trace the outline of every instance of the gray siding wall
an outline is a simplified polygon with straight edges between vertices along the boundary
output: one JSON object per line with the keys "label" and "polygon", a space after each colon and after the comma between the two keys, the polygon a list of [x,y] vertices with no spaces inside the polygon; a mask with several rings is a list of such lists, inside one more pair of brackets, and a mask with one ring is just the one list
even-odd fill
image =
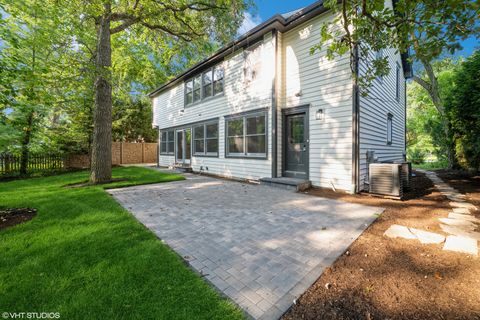
{"label": "gray siding wall", "polygon": [[[405,145],[405,127],[406,105],[405,94],[406,86],[400,54],[396,53],[392,48],[388,50],[384,50],[383,55],[388,57],[390,68],[390,74],[380,79],[374,80],[373,84],[367,97],[360,97],[360,188],[364,188],[364,183],[368,181],[366,155],[367,151],[374,151],[379,161],[400,161],[404,159]],[[387,144],[387,118],[389,113],[393,115],[393,137],[391,146]],[[396,99],[396,72],[397,64],[400,68],[399,95],[399,100]],[[360,61],[360,72],[365,72],[368,61]],[[376,53],[371,51],[370,59],[374,58]]]}
{"label": "gray siding wall", "polygon": [[[183,125],[219,117],[219,158],[201,157],[192,156],[192,167],[194,171],[199,171],[202,166],[205,172],[223,176],[250,179],[258,179],[262,177],[271,177],[271,154],[272,137],[269,133],[271,126],[272,86],[275,69],[275,41],[271,34],[264,36],[261,55],[262,63],[260,72],[255,80],[247,84],[244,79],[245,58],[243,50],[239,49],[224,59],[223,64],[225,72],[225,87],[223,95],[188,107],[184,107],[184,84],[182,83],[167,91],[153,98],[154,114],[153,124],[162,129]],[[225,116],[257,109],[266,109],[268,113],[268,152],[266,160],[225,158]],[[175,160],[174,156],[159,155],[160,166],[174,165]]]}
{"label": "gray siding wall", "polygon": [[[310,55],[310,48],[319,42],[320,36],[320,28],[323,22],[333,18],[332,14],[327,13],[316,17],[281,35],[281,51],[279,55],[282,62],[282,69],[278,72],[281,79],[279,103],[279,108],[290,108],[309,104],[310,151],[309,168],[309,177],[314,186],[340,189],[348,191],[352,191],[352,80],[348,54],[331,61],[327,59],[325,50]],[[317,109],[323,109],[325,114],[324,120],[315,120],[315,114]],[[279,122],[279,133],[283,132],[280,120]],[[283,153],[279,142],[279,155]],[[279,168],[282,160],[279,156]],[[279,141],[283,138],[279,134]]]}

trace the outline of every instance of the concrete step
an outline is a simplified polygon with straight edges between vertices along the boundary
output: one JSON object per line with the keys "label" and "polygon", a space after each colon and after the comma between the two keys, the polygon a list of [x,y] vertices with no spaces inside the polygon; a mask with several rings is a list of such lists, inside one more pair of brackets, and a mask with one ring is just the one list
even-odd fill
{"label": "concrete step", "polygon": [[193,170],[190,165],[189,165],[175,164],[177,165],[170,166],[169,169],[174,170],[181,173],[189,173],[193,172]]}
{"label": "concrete step", "polygon": [[291,190],[298,192],[305,191],[311,187],[311,181],[297,178],[280,177],[280,178],[260,178],[260,184],[284,189]]}

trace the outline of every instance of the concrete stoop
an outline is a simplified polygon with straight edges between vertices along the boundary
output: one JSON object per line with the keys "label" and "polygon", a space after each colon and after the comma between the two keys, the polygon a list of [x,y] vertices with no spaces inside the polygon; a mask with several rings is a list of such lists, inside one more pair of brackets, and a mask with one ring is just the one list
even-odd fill
{"label": "concrete stoop", "polygon": [[280,177],[280,178],[260,178],[260,184],[279,188],[283,189],[292,190],[298,192],[305,191],[311,187],[311,181],[297,178]]}

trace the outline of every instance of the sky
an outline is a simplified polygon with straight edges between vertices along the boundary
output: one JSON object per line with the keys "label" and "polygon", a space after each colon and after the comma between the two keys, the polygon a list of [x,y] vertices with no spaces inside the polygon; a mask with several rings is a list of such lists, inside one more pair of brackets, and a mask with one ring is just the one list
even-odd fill
{"label": "sky", "polygon": [[[243,34],[262,22],[268,19],[278,13],[286,13],[309,5],[315,2],[315,0],[255,0],[256,8],[253,9],[245,15],[245,19],[241,28],[238,34]],[[474,48],[480,49],[479,39],[470,38],[462,42],[463,50],[456,52],[455,56],[462,56],[467,57],[476,49]]]}

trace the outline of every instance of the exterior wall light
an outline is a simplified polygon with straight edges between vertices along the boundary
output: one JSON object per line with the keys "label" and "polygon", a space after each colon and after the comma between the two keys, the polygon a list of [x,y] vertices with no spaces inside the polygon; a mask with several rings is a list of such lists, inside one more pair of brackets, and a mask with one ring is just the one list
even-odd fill
{"label": "exterior wall light", "polygon": [[315,114],[315,119],[318,120],[323,120],[324,118],[324,110],[322,109],[318,109]]}

